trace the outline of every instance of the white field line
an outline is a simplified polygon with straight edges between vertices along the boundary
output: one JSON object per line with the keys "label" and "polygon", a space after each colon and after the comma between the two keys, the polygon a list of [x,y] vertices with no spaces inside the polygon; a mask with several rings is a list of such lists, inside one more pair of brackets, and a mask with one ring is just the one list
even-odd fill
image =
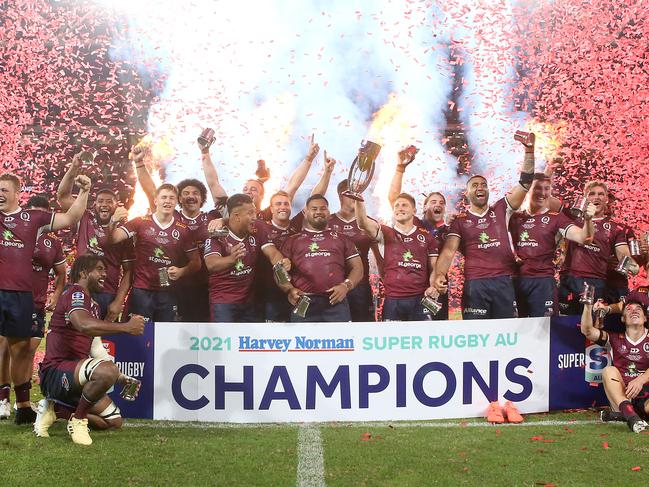
{"label": "white field line", "polygon": [[298,459],[296,487],[325,487],[323,448],[320,433],[320,429],[317,425],[311,424],[305,424],[298,429],[298,436],[297,453]]}
{"label": "white field line", "polygon": [[[359,422],[338,422],[306,423],[306,425],[317,427],[330,427],[334,428],[349,427],[378,428],[390,427],[395,429],[404,428],[491,428],[514,427],[518,428],[552,426],[578,426],[602,423],[600,420],[542,420],[540,421],[531,421],[520,424],[505,423],[501,424],[491,424],[484,421],[480,422]],[[303,429],[304,423],[231,423],[160,421],[142,420],[135,422],[126,421],[123,426],[129,428],[173,429],[179,428],[216,429],[285,428],[298,428]]]}

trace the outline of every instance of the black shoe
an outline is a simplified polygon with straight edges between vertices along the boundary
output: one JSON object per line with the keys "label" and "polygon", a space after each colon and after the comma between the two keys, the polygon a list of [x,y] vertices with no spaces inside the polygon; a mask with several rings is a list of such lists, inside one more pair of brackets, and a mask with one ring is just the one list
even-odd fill
{"label": "black shoe", "polygon": [[625,422],[626,420],[620,412],[616,412],[609,410],[602,410],[600,413],[600,418],[602,422]]}
{"label": "black shoe", "polygon": [[21,407],[17,408],[15,416],[15,424],[33,424],[36,419],[36,412],[30,407]]}

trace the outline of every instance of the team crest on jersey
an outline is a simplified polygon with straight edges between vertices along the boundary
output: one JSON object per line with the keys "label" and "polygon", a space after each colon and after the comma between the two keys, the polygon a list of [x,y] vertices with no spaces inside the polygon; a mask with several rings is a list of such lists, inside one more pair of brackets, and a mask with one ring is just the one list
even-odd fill
{"label": "team crest on jersey", "polygon": [[550,217],[546,216],[545,216],[541,218],[541,222],[544,224],[548,224],[550,221]]}
{"label": "team crest on jersey", "polygon": [[492,211],[494,210],[490,211],[489,216],[491,218],[495,218],[496,216],[494,211]]}
{"label": "team crest on jersey", "polygon": [[417,240],[421,242],[421,243],[425,243],[425,236],[421,234],[418,234],[417,236]]}
{"label": "team crest on jersey", "polygon": [[65,390],[68,391],[70,390],[70,384],[67,377],[67,374],[63,374],[62,379],[62,385]]}
{"label": "team crest on jersey", "polygon": [[249,244],[252,246],[256,246],[256,240],[253,236],[249,236]]}
{"label": "team crest on jersey", "polygon": [[643,344],[643,348],[644,352],[649,353],[649,342]]}
{"label": "team crest on jersey", "polygon": [[333,238],[338,238],[338,236],[337,232],[333,231],[331,231],[330,234]]}
{"label": "team crest on jersey", "polygon": [[23,221],[30,221],[30,216],[28,212],[21,212],[20,217]]}
{"label": "team crest on jersey", "polygon": [[44,246],[48,248],[50,248],[52,247],[52,243],[51,240],[47,239],[46,238],[43,242]]}
{"label": "team crest on jersey", "polygon": [[180,238],[180,234],[178,230],[176,229],[175,228],[172,232],[172,236],[175,240],[179,240]]}
{"label": "team crest on jersey", "polygon": [[609,222],[605,222],[603,225],[603,227],[606,231],[610,231],[611,229],[611,224]]}

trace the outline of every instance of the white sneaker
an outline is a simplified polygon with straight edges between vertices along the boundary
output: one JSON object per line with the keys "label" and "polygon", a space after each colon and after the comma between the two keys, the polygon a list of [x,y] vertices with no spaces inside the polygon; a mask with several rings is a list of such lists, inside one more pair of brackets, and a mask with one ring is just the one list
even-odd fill
{"label": "white sneaker", "polygon": [[67,425],[67,429],[74,443],[82,445],[92,445],[92,440],[90,436],[89,436],[88,419],[79,419],[74,417],[74,414],[69,420]]}
{"label": "white sneaker", "polygon": [[34,424],[34,431],[37,437],[49,437],[48,429],[57,420],[53,402],[43,398],[38,404],[37,415]]}
{"label": "white sneaker", "polygon": [[0,420],[8,419],[10,417],[11,413],[11,405],[9,401],[10,400],[4,399],[0,401]]}
{"label": "white sneaker", "polygon": [[642,420],[638,420],[640,421],[635,421],[632,426],[632,431],[635,433],[640,433],[644,431],[649,425],[644,421]]}

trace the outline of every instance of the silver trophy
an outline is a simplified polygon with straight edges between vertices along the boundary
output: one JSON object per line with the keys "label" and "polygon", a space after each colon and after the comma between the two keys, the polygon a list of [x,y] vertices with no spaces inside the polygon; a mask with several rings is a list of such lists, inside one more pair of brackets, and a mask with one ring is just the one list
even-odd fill
{"label": "silver trophy", "polygon": [[574,201],[572,206],[570,207],[569,211],[572,216],[576,218],[582,218],[586,211],[588,206],[588,200],[586,196],[581,199]]}
{"label": "silver trophy", "polygon": [[212,238],[216,238],[227,237],[229,234],[229,229],[226,227],[221,227],[223,228],[219,228],[209,231],[209,236]]}
{"label": "silver trophy", "polygon": [[215,140],[215,134],[214,130],[210,128],[207,128],[202,131],[200,135],[197,139],[197,141],[202,152],[207,152]]}
{"label": "silver trophy", "polygon": [[364,201],[362,193],[369,185],[373,176],[375,167],[375,163],[382,146],[370,141],[362,141],[358,154],[352,163],[348,177],[348,189],[341,194],[358,201]]}

